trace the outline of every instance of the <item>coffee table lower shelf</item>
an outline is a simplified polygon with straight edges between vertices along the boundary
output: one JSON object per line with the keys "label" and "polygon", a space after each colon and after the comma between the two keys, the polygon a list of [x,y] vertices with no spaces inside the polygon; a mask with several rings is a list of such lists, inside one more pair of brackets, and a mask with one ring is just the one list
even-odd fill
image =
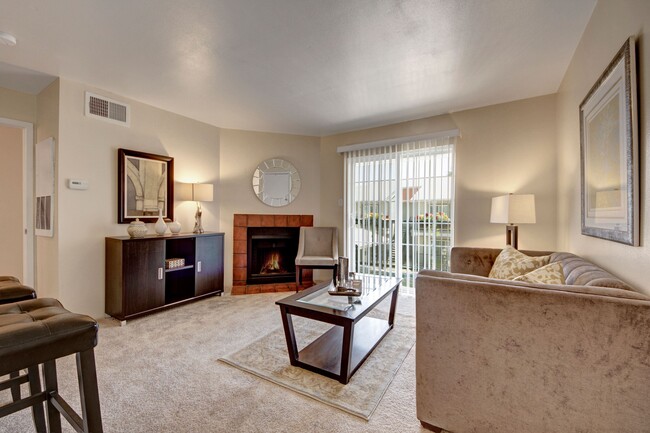
{"label": "coffee table lower shelf", "polygon": [[[344,330],[343,326],[334,326],[299,352],[295,365],[341,381],[347,383],[347,378],[341,380],[341,365]],[[357,370],[376,346],[393,327],[386,320],[369,317],[365,317],[354,326],[350,362],[350,377]]]}

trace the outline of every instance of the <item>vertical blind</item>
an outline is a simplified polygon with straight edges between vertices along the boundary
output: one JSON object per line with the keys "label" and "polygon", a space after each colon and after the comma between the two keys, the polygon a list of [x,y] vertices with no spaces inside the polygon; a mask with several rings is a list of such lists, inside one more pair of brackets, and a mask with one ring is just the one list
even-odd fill
{"label": "vertical blind", "polygon": [[404,277],[403,287],[414,287],[414,277],[420,269],[448,270],[449,254],[453,241],[453,233],[455,136],[425,138],[367,148],[344,150],[345,166],[345,212],[344,231],[345,253],[350,259],[351,270],[365,274]]}

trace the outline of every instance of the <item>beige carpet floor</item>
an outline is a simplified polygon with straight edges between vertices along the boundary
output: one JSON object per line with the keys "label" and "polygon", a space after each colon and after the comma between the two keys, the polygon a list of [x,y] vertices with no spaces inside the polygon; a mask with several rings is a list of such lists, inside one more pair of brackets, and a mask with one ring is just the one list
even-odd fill
{"label": "beige carpet floor", "polygon": [[[344,432],[427,432],[420,426],[415,413],[415,350],[410,351],[371,418],[367,421],[249,374],[243,374],[232,367],[215,360],[241,349],[281,325],[280,309],[273,303],[287,293],[215,297],[131,321],[122,328],[113,320],[101,320],[96,356],[102,413],[105,432]],[[68,357],[58,362],[60,392],[75,408],[79,408],[74,358]],[[34,431],[30,412],[25,410],[0,419],[0,433],[30,433]],[[397,313],[414,316],[414,298],[400,296]],[[0,391],[0,404],[9,402],[9,391]],[[74,431],[64,422],[64,432]]]}

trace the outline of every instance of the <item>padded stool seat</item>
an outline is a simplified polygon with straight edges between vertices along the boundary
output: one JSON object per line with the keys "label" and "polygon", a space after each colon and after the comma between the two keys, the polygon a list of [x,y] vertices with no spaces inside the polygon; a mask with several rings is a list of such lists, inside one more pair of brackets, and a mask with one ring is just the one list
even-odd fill
{"label": "padded stool seat", "polygon": [[42,298],[22,302],[0,305],[0,358],[2,362],[0,366],[0,376],[33,364],[41,364],[48,360],[57,358],[94,348],[97,342],[97,322],[88,316],[72,313],[62,307],[59,301],[51,298]]}
{"label": "padded stool seat", "polygon": [[[98,326],[96,321],[90,317],[69,312],[56,299],[40,298],[0,306],[0,376],[27,368],[31,377],[22,378],[21,382],[30,381],[31,396],[0,407],[0,417],[33,405],[34,419],[38,432],[44,423],[39,419],[42,413],[42,402],[47,401],[49,431],[56,432],[61,431],[60,414],[61,412],[77,431],[90,432],[102,432],[93,348],[97,345]],[[79,417],[58,393],[55,359],[76,353],[83,417]],[[37,367],[42,363],[46,389],[41,393]],[[21,378],[13,378],[0,384],[0,389],[8,388]]]}
{"label": "padded stool seat", "polygon": [[11,302],[16,302],[24,300],[35,299],[36,297],[36,293],[34,289],[30,287],[21,284],[17,278],[10,276],[0,276],[0,304],[3,304]]}

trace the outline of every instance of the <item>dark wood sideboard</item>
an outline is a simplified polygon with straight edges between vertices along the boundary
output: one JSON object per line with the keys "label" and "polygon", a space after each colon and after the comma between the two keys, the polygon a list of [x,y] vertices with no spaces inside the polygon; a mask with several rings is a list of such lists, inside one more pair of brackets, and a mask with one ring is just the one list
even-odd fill
{"label": "dark wood sideboard", "polygon": [[[144,238],[116,237],[106,237],[105,244],[106,253],[105,302],[105,313],[121,321],[212,295],[220,295],[223,291],[223,259],[224,237],[223,233],[206,232],[202,234],[185,234],[160,236],[147,234]],[[169,269],[165,267],[166,259],[176,259],[181,258],[185,260],[185,266]]]}

